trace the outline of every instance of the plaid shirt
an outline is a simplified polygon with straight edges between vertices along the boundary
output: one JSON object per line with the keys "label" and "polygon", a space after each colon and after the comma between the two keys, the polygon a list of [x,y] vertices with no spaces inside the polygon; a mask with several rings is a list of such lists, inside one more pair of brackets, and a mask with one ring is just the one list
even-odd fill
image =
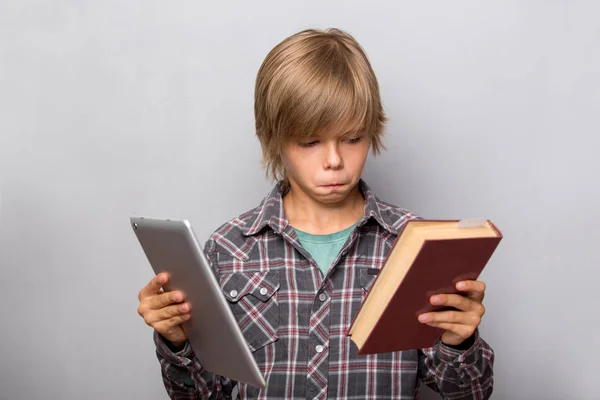
{"label": "plaid shirt", "polygon": [[221,226],[207,241],[204,250],[214,267],[216,275],[268,385],[267,389],[262,390],[218,376],[202,368],[188,343],[179,353],[173,353],[158,334],[154,334],[164,384],[171,399],[231,399],[234,385],[238,385],[240,399],[417,399],[420,382],[441,393],[443,399],[488,399],[493,389],[493,351],[476,331],[472,345],[466,349],[452,348],[439,342],[431,348],[364,356],[357,355],[357,349],[346,333],[361,303],[364,299],[376,276],[372,271],[381,268],[403,224],[416,217],[409,212],[379,200],[362,180],[360,186],[365,199],[365,213],[325,277],[310,255],[301,245],[285,216],[282,204],[281,184],[277,184],[258,207]]}

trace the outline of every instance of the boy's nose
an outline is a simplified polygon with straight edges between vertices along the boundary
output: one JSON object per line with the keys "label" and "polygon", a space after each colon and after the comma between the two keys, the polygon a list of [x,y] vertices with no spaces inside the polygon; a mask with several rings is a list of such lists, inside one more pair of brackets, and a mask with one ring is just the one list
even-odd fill
{"label": "boy's nose", "polygon": [[343,165],[343,161],[341,156],[339,152],[338,143],[332,142],[327,143],[327,151],[325,165],[325,169],[340,169]]}

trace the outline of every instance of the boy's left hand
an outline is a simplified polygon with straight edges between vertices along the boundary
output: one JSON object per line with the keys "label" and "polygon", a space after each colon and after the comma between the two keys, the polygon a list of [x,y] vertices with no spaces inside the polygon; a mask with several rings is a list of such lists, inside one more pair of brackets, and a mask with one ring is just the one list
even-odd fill
{"label": "boy's left hand", "polygon": [[442,343],[453,346],[458,346],[473,335],[477,327],[478,327],[485,312],[485,309],[482,303],[484,296],[486,287],[483,281],[463,281],[457,283],[456,287],[462,294],[440,294],[432,296],[430,299],[431,304],[452,307],[458,310],[432,312],[419,315],[419,321],[428,325],[446,330],[441,337]]}

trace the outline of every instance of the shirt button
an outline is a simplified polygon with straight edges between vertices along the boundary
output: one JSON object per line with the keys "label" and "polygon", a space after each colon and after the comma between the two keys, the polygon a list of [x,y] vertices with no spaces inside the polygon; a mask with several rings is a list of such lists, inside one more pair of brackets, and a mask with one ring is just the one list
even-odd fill
{"label": "shirt button", "polygon": [[322,345],[317,345],[315,348],[315,349],[317,353],[321,353],[324,349]]}
{"label": "shirt button", "polygon": [[235,298],[235,296],[236,298],[238,294],[237,290],[233,290],[230,292],[230,296]]}
{"label": "shirt button", "polygon": [[260,294],[264,296],[265,295],[269,292],[268,291],[267,289],[263,287],[263,288],[260,289]]}
{"label": "shirt button", "polygon": [[324,302],[327,298],[326,294],[325,293],[321,293],[319,296],[319,300],[322,302]]}

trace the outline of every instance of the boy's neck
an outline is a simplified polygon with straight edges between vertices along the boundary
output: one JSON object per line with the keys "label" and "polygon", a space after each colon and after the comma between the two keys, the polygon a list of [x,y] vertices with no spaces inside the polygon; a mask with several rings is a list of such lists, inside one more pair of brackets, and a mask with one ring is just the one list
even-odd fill
{"label": "boy's neck", "polygon": [[354,224],[363,216],[364,210],[364,199],[357,184],[352,190],[348,196],[341,202],[333,204],[329,204],[318,202],[303,192],[292,185],[289,191],[283,199],[283,205],[285,213],[291,226],[301,231],[311,234],[316,234],[321,235],[334,233],[346,229]]}

